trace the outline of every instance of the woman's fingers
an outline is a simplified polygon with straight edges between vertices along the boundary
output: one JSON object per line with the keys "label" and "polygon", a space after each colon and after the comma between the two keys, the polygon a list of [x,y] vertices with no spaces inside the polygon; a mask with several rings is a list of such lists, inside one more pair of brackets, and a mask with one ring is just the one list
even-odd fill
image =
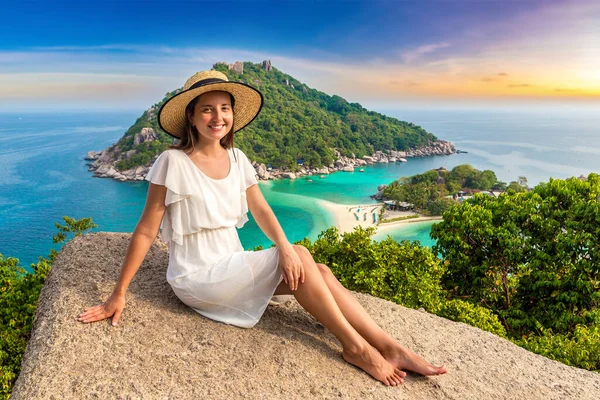
{"label": "woman's fingers", "polygon": [[98,309],[102,307],[104,305],[99,305],[91,307],[85,309],[83,313],[80,314],[80,316],[86,314],[90,312],[93,312]]}
{"label": "woman's fingers", "polygon": [[288,286],[289,284],[287,275],[287,271],[283,270],[282,275],[284,281]]}
{"label": "woman's fingers", "polygon": [[85,323],[98,321],[99,320],[105,319],[111,316],[115,312],[107,309],[104,304],[101,305],[95,306],[88,309],[84,312],[80,314],[77,320]]}
{"label": "woman's fingers", "polygon": [[116,326],[120,317],[122,311],[120,310],[116,310],[112,319],[112,325],[115,326]]}
{"label": "woman's fingers", "polygon": [[80,317],[81,322],[92,322],[97,321],[97,320],[106,318],[105,314],[106,314],[104,309],[99,309],[95,311],[87,314],[87,315]]}
{"label": "woman's fingers", "polygon": [[295,284],[296,280],[293,269],[292,271],[291,269],[288,274],[289,274],[289,282],[290,280],[289,286],[292,291],[296,290],[295,289]]}

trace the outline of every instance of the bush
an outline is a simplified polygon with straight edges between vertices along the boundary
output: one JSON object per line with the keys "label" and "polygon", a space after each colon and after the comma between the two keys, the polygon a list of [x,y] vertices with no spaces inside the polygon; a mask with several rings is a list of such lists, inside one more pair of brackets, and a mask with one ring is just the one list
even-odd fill
{"label": "bush", "polygon": [[528,350],[546,357],[563,363],[567,365],[583,368],[588,370],[600,372],[600,325],[594,325],[589,327],[582,325],[577,326],[572,335],[558,334],[553,335],[550,331],[545,331],[543,335],[523,338],[519,340],[514,340],[516,344]]}
{"label": "bush", "polygon": [[441,308],[436,314],[442,317],[458,322],[462,322],[505,338],[507,337],[506,330],[499,320],[497,315],[487,308],[458,299],[452,299],[443,303]]}
{"label": "bush", "polygon": [[[28,273],[20,266],[18,259],[10,257],[6,258],[0,254],[0,400],[8,400],[11,390],[20,372],[22,359],[30,336],[35,311],[40,293],[46,277],[57,254],[56,250],[51,250],[48,259],[41,257],[37,263],[31,265],[32,272]],[[78,220],[64,216],[65,225],[55,224],[59,232],[53,238],[53,243],[63,243],[71,233],[76,237],[97,226],[89,217]]]}
{"label": "bush", "polygon": [[352,232],[340,235],[334,226],[320,234],[318,239],[312,245],[306,242],[300,242],[310,249],[316,261],[328,265],[334,274],[344,286],[351,290],[370,294],[410,308],[422,307],[432,312],[439,308],[442,295],[440,281],[443,271],[439,261],[429,248],[420,246],[417,242],[404,241],[399,243],[390,238],[377,242],[370,239],[375,230],[371,228],[363,229],[359,226]]}
{"label": "bush", "polygon": [[427,209],[431,215],[441,215],[453,206],[459,204],[455,200],[448,198],[443,197],[435,200],[431,201],[427,207]]}
{"label": "bush", "polygon": [[8,399],[12,387],[20,371],[22,358],[25,351],[30,334],[34,315],[39,295],[50,266],[48,260],[42,259],[36,264],[32,265],[33,273],[27,273],[19,266],[17,258],[6,258],[0,254],[0,275],[2,280],[0,284],[0,399]]}

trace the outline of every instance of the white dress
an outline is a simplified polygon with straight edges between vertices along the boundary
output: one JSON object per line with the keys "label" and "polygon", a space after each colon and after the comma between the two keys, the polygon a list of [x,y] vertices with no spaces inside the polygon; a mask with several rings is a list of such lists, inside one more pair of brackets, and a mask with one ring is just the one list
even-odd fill
{"label": "white dress", "polygon": [[225,179],[217,180],[207,177],[182,150],[171,149],[163,152],[157,159],[146,177],[149,182],[167,187],[165,203],[167,208],[161,224],[162,238],[169,243],[169,262],[166,277],[174,292],[183,302],[199,313],[211,319],[246,328],[254,326],[262,315],[282,278],[278,265],[278,248],[274,247],[259,251],[244,251],[236,229],[242,227],[248,219],[247,212],[246,189],[257,183],[254,169],[243,152],[236,148],[228,150],[231,170]]}

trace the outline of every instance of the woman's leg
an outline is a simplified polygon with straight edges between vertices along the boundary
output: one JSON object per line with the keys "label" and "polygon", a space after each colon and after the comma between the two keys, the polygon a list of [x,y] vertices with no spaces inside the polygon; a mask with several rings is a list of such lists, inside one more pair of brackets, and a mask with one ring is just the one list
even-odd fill
{"label": "woman's leg", "polygon": [[[402,346],[380,327],[376,323],[347,289],[343,287],[327,266],[323,264],[315,264],[344,317],[350,324],[365,340],[379,351],[387,361],[399,369],[409,370],[424,375],[436,375],[448,372],[444,366],[438,367],[432,365],[410,350]],[[275,294],[294,294],[283,281]],[[310,257],[310,261],[315,262],[309,252],[305,249]]]}
{"label": "woman's leg", "polygon": [[322,264],[317,265],[322,276],[344,316],[359,334],[363,337],[385,357],[391,364],[400,369],[413,371],[423,375],[437,375],[447,372],[444,367],[436,367],[428,363],[422,358],[410,350],[402,346],[378,325],[364,309],[352,294],[344,287],[341,284],[326,265]]}
{"label": "woman's leg", "polygon": [[343,348],[343,356],[346,361],[362,369],[378,380],[387,385],[396,385],[402,383],[403,372],[394,367],[357,332],[345,318],[337,304],[331,292],[328,288],[318,268],[307,249],[301,246],[293,246],[303,263],[305,275],[305,282],[299,285],[297,290],[292,293],[284,288],[288,285],[282,282],[275,294],[293,294],[301,306],[311,314],[339,339]]}

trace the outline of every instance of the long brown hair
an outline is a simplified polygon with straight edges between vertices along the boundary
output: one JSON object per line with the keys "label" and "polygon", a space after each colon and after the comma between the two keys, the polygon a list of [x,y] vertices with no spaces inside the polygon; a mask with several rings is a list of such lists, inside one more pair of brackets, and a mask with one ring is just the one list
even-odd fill
{"label": "long brown hair", "polygon": [[[199,134],[196,127],[191,124],[190,120],[193,118],[195,106],[202,95],[196,97],[186,106],[185,115],[186,115],[185,122],[185,134],[180,138],[178,143],[174,144],[169,147],[171,149],[178,149],[188,153],[194,148],[199,139]],[[220,145],[226,150],[234,147],[234,125],[233,121],[235,118],[235,110],[234,112],[235,101],[234,96],[227,92],[230,97],[233,114],[233,118],[230,130],[224,137],[220,139]]]}

